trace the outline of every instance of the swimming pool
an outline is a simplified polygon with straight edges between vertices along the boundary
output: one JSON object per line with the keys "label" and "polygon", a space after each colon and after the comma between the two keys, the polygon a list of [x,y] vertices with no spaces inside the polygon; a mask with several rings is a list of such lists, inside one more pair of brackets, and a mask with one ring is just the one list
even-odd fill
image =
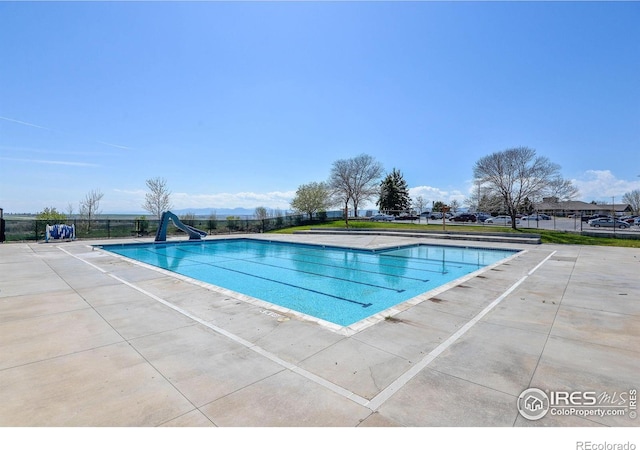
{"label": "swimming pool", "polygon": [[515,250],[449,247],[419,244],[378,250],[366,250],[308,244],[288,243],[240,238],[192,242],[107,245],[98,246],[105,250],[195,279],[234,291],[342,326],[348,326],[430,290],[513,255]]}

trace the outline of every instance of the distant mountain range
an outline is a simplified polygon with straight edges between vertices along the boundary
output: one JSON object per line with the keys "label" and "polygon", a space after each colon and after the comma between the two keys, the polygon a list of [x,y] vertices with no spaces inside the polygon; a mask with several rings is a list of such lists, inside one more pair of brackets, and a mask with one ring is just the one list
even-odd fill
{"label": "distant mountain range", "polygon": [[[255,217],[255,209],[243,208],[185,208],[183,209],[171,209],[173,213],[179,216],[187,214],[193,214],[198,217],[203,217],[208,218],[212,213],[216,215],[217,219],[222,220],[230,216],[236,216],[245,219]],[[146,211],[130,212],[106,212],[98,214],[97,219],[130,219],[142,216],[153,219],[153,215]],[[33,219],[36,215],[33,213],[8,213],[4,212],[4,217],[14,219],[18,218]],[[279,210],[283,215],[294,214],[289,210]],[[274,210],[267,208],[267,213],[272,214]],[[71,218],[78,218],[77,213]]]}
{"label": "distant mountain range", "polygon": [[[237,216],[245,218],[247,216],[255,216],[255,209],[241,208],[232,208],[234,209],[226,208],[187,208],[185,209],[175,209],[171,211],[178,216],[189,213],[194,214],[197,216],[204,216],[209,217],[213,212],[217,217],[218,219],[230,216]],[[289,211],[281,210],[284,215]],[[267,211],[270,212],[269,208]]]}

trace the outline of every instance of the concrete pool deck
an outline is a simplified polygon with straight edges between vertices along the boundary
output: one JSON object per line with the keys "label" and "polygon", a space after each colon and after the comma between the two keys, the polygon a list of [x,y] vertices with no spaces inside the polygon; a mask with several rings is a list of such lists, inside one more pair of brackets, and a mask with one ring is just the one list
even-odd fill
{"label": "concrete pool deck", "polygon": [[[388,313],[387,319],[344,333],[261,304],[143,266],[90,247],[97,243],[147,242],[151,239],[0,244],[0,426],[175,426],[289,426],[378,427],[485,426],[638,427],[640,419],[621,416],[547,415],[538,421],[527,420],[517,412],[518,395],[530,386],[550,391],[593,391],[610,395],[640,388],[640,249],[604,247],[475,243],[480,247],[519,248],[526,250],[507,262]],[[397,236],[317,235],[240,235],[264,239],[372,248],[419,243],[470,246],[474,243]]]}

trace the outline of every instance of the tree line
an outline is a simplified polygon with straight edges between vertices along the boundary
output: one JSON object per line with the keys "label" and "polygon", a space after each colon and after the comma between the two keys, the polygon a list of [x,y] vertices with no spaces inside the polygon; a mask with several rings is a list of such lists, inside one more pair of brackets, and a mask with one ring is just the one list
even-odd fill
{"label": "tree line", "polygon": [[[527,147],[517,147],[493,153],[479,159],[473,166],[474,182],[477,188],[464,202],[473,210],[504,213],[512,217],[512,227],[516,226],[516,215],[521,212],[530,213],[534,203],[545,197],[553,197],[562,200],[570,200],[578,194],[577,188],[560,174],[560,166],[552,162],[546,157],[537,155],[536,151]],[[394,168],[386,174],[382,164],[369,155],[361,154],[353,158],[337,160],[332,164],[328,179],[324,181],[307,183],[299,186],[291,203],[292,209],[311,218],[335,207],[343,209],[347,219],[350,211],[357,217],[360,205],[374,200],[380,211],[393,212],[405,211],[414,208],[422,212],[427,204],[422,196],[410,199],[408,186],[400,170]],[[166,179],[158,177],[146,180],[147,192],[141,208],[160,218],[163,212],[173,208]],[[90,221],[101,213],[99,206],[104,194],[97,189],[89,192],[79,203],[80,218]],[[36,218],[63,222],[67,216],[53,208],[45,208]],[[640,189],[624,194],[623,201],[630,204],[636,213],[640,212]],[[433,203],[433,211],[450,210],[454,212],[461,206],[454,200],[448,205],[440,201]],[[256,217],[263,219],[268,217],[269,213],[263,206],[256,207]],[[73,216],[73,206],[69,203],[68,214]]]}
{"label": "tree line", "polygon": [[[465,202],[478,211],[499,209],[512,217],[512,227],[516,225],[516,216],[522,209],[546,196],[552,196],[563,200],[575,197],[579,193],[569,180],[563,178],[560,173],[560,166],[551,162],[548,158],[537,155],[535,150],[525,147],[517,147],[493,153],[478,160],[473,167],[473,173],[478,192],[476,199],[472,196]],[[420,197],[411,200],[407,184],[399,170],[395,168],[385,176],[383,166],[369,155],[362,154],[354,158],[339,160],[333,163],[328,180],[324,182],[316,182],[300,185],[290,206],[295,210],[311,216],[332,206],[341,205],[347,214],[350,205],[355,217],[358,217],[358,207],[366,201],[376,200],[376,204],[381,211],[402,211],[414,207],[420,210],[424,208],[424,199]],[[458,209],[458,204],[446,205],[441,203],[437,205],[439,210]]]}

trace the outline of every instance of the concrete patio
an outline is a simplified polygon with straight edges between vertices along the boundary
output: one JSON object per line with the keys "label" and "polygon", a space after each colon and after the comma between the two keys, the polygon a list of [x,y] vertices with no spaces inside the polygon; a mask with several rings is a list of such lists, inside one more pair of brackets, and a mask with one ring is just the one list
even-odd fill
{"label": "concrete patio", "polygon": [[[146,267],[90,247],[95,241],[0,244],[0,426],[76,426],[193,427],[197,426],[428,427],[518,427],[541,426],[582,427],[638,427],[640,420],[625,416],[547,416],[532,422],[517,412],[518,395],[529,386],[551,391],[627,392],[640,386],[640,249],[574,246],[475,243],[483,247],[520,248],[526,250],[509,261],[385,314],[386,319],[353,329],[335,330],[227,292]],[[254,238],[374,248],[420,242],[451,245],[470,245],[474,243],[396,236],[258,235]]]}

